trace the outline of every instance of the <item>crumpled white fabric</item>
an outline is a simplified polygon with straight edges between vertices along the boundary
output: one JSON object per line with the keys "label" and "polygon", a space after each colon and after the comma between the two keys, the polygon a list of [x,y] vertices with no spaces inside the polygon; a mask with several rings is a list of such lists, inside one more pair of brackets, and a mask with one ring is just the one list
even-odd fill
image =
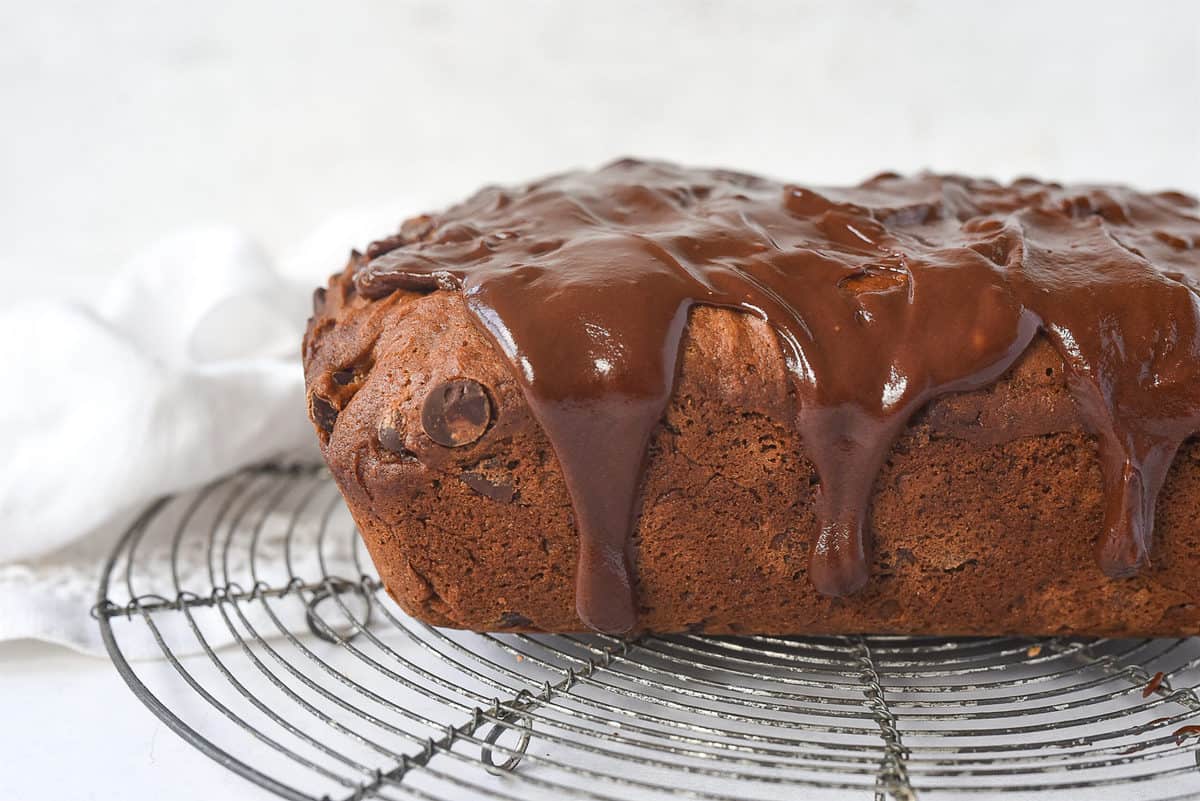
{"label": "crumpled white fabric", "polygon": [[350,249],[392,229],[417,204],[398,204],[394,207],[347,213],[324,224],[276,264],[247,234],[226,225],[183,230],[152,245],[125,267],[106,293],[93,304],[68,303],[49,295],[0,310],[0,361],[8,375],[0,396],[0,431],[4,439],[0,464],[0,639],[38,638],[94,653],[102,652],[96,624],[87,613],[95,601],[99,571],[114,541],[138,510],[160,495],[197,485],[241,467],[284,453],[319,457],[305,408],[299,347],[314,288],[342,266]]}

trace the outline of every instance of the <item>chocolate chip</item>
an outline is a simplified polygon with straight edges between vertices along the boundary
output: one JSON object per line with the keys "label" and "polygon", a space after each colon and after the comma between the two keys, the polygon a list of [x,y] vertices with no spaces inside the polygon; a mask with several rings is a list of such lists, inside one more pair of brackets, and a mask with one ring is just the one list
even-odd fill
{"label": "chocolate chip", "polygon": [[1193,208],[1200,204],[1197,199],[1181,192],[1168,190],[1156,194],[1157,197],[1182,207]]}
{"label": "chocolate chip", "polygon": [[504,503],[511,503],[516,492],[512,484],[505,482],[496,483],[479,473],[465,472],[460,475],[460,479],[472,489],[484,496],[493,500]]}
{"label": "chocolate chip", "polygon": [[312,300],[313,310],[314,314],[319,314],[324,310],[326,301],[326,289],[322,287],[319,287],[314,290]]}
{"label": "chocolate chip", "polygon": [[502,628],[527,627],[532,625],[532,621],[524,616],[513,612],[504,612],[501,616],[499,625]]}
{"label": "chocolate chip", "polygon": [[332,372],[332,378],[335,383],[342,386],[345,386],[353,382],[355,378],[355,371],[352,369],[344,369]]}
{"label": "chocolate chip", "polygon": [[327,434],[331,433],[338,416],[338,409],[327,399],[313,392],[309,399],[309,415],[314,423]]}
{"label": "chocolate chip", "polygon": [[491,405],[487,392],[482,385],[472,379],[460,378],[442,383],[434,387],[426,397],[422,410],[422,425],[425,432],[433,441],[446,447],[461,447],[477,441],[485,432],[490,422],[492,413]]}
{"label": "chocolate chip", "polygon": [[369,244],[366,250],[366,259],[372,260],[389,253],[405,245],[422,241],[435,227],[433,218],[428,215],[421,215],[404,221],[397,233]]}
{"label": "chocolate chip", "polygon": [[423,239],[431,233],[435,226],[433,218],[428,215],[422,215],[408,219],[402,223],[399,234],[406,242],[416,242]]}
{"label": "chocolate chip", "polygon": [[392,251],[400,247],[406,243],[406,239],[400,234],[396,234],[373,242],[371,242],[366,249],[366,255],[367,259],[374,259]]}
{"label": "chocolate chip", "polygon": [[909,278],[907,272],[902,268],[889,264],[880,263],[864,265],[854,273],[844,277],[838,281],[838,288],[855,295],[870,294],[880,294],[903,289],[907,286]]}
{"label": "chocolate chip", "polygon": [[435,241],[439,244],[455,244],[473,241],[480,236],[480,231],[473,226],[465,223],[452,223],[442,228],[438,231],[438,235]]}
{"label": "chocolate chip", "polygon": [[530,254],[535,256],[542,255],[552,252],[562,247],[564,241],[560,239],[549,239],[545,240],[535,241],[530,244],[527,249]]}
{"label": "chocolate chip", "polygon": [[406,428],[404,419],[399,409],[392,409],[387,412],[380,421],[377,428],[377,439],[382,448],[396,455],[409,455],[410,451],[405,446],[405,432]]}
{"label": "chocolate chip", "polygon": [[880,215],[880,221],[890,226],[906,227],[911,226],[925,225],[939,216],[941,211],[939,205],[932,203],[913,203],[913,204],[890,210]]}
{"label": "chocolate chip", "polygon": [[1192,245],[1190,240],[1176,235],[1169,231],[1163,230],[1155,230],[1151,233],[1158,240],[1177,250],[1189,250]]}
{"label": "chocolate chip", "polygon": [[1003,229],[1005,224],[1003,220],[991,217],[983,216],[976,216],[968,219],[963,223],[962,227],[965,232],[972,233],[980,233],[985,234],[998,232]]}

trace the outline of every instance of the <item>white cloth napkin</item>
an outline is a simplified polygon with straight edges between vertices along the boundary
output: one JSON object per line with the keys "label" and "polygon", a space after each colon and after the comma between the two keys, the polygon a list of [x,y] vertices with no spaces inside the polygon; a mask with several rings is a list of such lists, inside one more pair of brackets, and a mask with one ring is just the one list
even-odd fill
{"label": "white cloth napkin", "polygon": [[299,346],[313,288],[342,266],[350,249],[392,229],[416,203],[344,214],[322,226],[275,265],[249,236],[233,228],[214,226],[183,231],[154,244],[124,268],[106,294],[93,304],[68,303],[49,295],[0,310],[0,361],[7,373],[0,410],[0,639],[40,638],[97,654],[102,651],[95,622],[87,614],[94,601],[100,568],[118,534],[136,511],[158,496],[201,483],[240,467],[283,453],[307,452],[316,460],[315,438],[305,413]]}

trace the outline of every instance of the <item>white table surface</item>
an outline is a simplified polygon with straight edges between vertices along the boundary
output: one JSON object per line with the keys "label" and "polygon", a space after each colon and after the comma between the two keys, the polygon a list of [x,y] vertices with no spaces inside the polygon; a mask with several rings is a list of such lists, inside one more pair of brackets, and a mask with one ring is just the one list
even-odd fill
{"label": "white table surface", "polygon": [[0,644],[0,798],[4,801],[62,801],[92,799],[155,799],[169,801],[262,799],[274,797],[202,756],[152,715],[131,693],[108,659],[80,655],[58,646],[26,640]]}
{"label": "white table surface", "polygon": [[[276,4],[231,0],[189,4],[128,0],[89,2],[0,0],[0,281],[0,308],[34,292],[86,300],[146,241],[178,226],[214,219],[238,223],[278,252],[328,216],[349,207],[401,202],[406,198],[452,198],[485,181],[513,180],[574,165],[594,164],[627,153],[746,168],[814,182],[852,181],[882,169],[939,168],[1009,177],[1023,172],[1064,179],[1115,179],[1148,186],[1200,190],[1200,4],[1189,2],[1047,2],[762,3],[750,11],[733,2],[493,3],[370,2]],[[193,751],[134,700],[108,661],[41,644],[0,642],[0,800],[258,798],[264,794]]]}

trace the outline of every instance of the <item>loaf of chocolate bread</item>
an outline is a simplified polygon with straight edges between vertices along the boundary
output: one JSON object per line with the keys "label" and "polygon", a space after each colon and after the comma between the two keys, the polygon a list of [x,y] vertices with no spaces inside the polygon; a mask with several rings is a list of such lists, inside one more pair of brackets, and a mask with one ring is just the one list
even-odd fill
{"label": "loaf of chocolate bread", "polygon": [[1186,194],[1020,180],[1008,185],[957,176],[883,174],[851,188],[810,188],[733,172],[624,160],[592,172],[567,173],[514,188],[488,188],[442,213],[413,218],[351,260],[317,296],[303,348],[310,412],[326,458],[389,592],[407,612],[432,624],[482,630],[635,632],[1191,635],[1200,628],[1200,255],[1200,207]]}

